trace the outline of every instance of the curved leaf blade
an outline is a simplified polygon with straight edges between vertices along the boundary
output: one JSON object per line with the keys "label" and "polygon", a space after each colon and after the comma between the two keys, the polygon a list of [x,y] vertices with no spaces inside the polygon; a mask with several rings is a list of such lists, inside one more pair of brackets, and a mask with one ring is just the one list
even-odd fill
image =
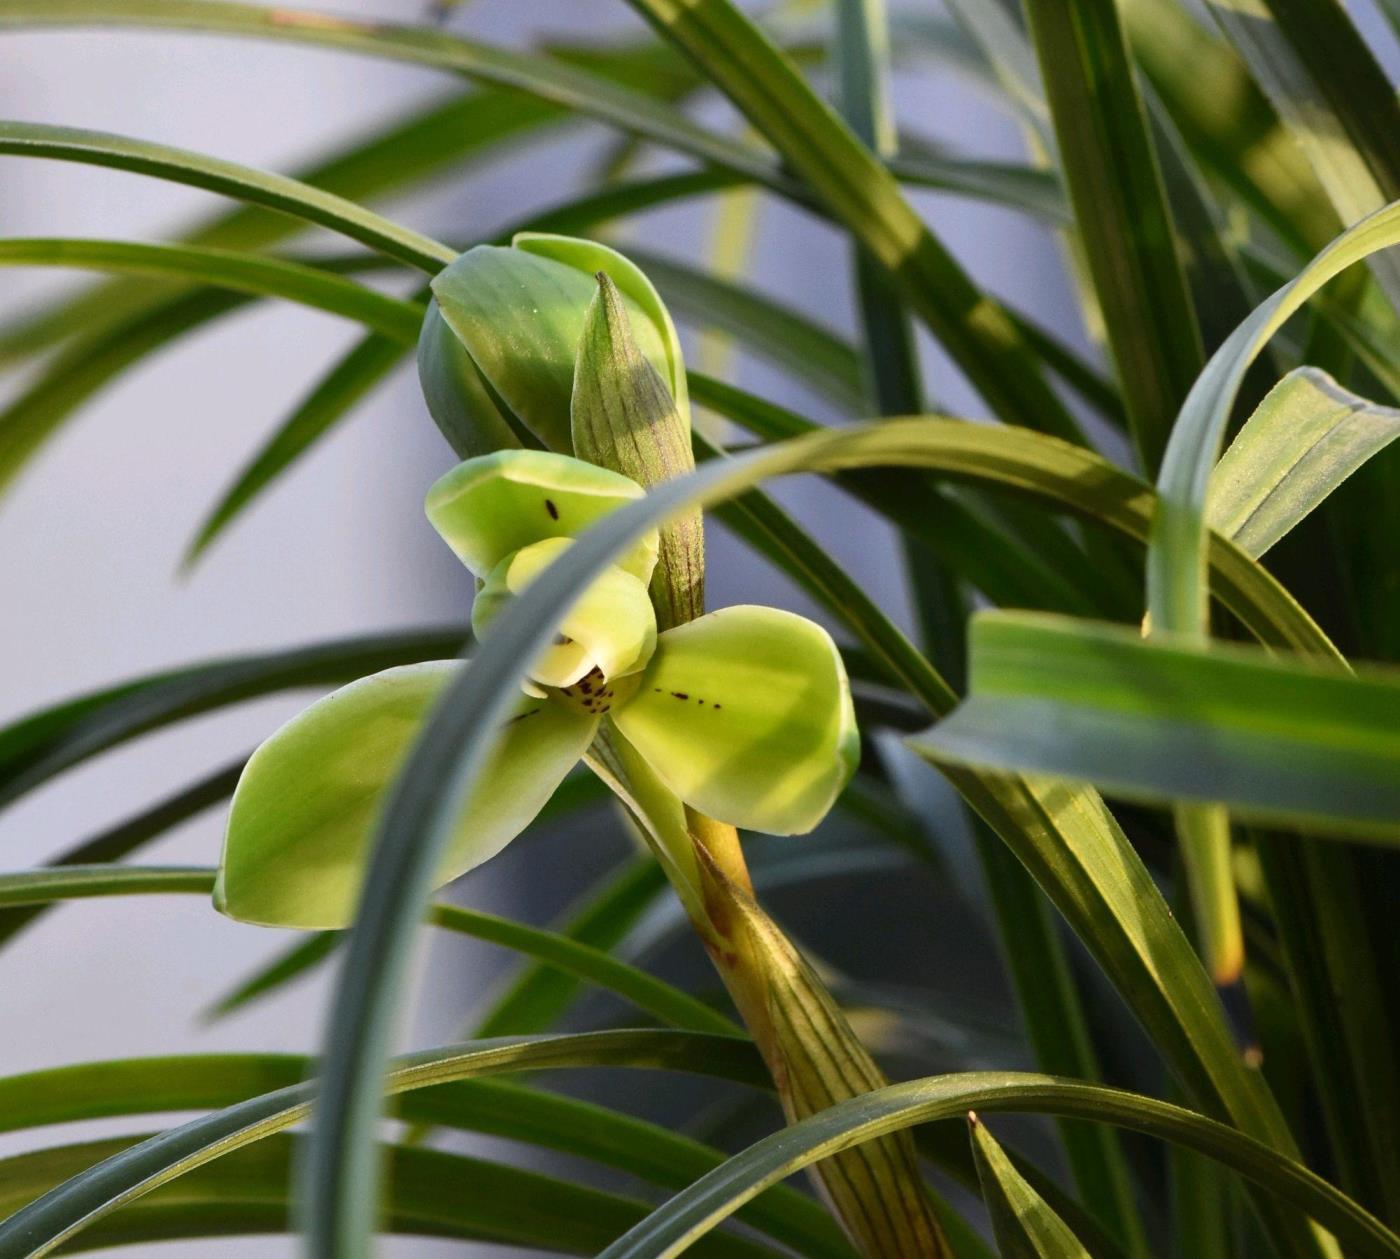
{"label": "curved leaf blade", "polygon": [[756,1192],[811,1163],[880,1133],[976,1111],[1030,1111],[1114,1123],[1203,1153],[1276,1194],[1294,1200],[1356,1253],[1375,1259],[1393,1259],[1400,1251],[1400,1239],[1372,1216],[1308,1169],[1236,1130],[1179,1107],[1118,1090],[1049,1077],[1014,1073],[965,1073],[895,1085],[838,1104],[752,1146],[687,1189],[602,1253],[599,1259],[669,1259],[682,1251]]}
{"label": "curved leaf blade", "polygon": [[[300,1122],[310,1113],[315,1084],[288,1086],[220,1110],[119,1151],[65,1181],[0,1223],[0,1258],[40,1257],[80,1232],[88,1224],[203,1165]],[[766,1077],[755,1049],[745,1040],[685,1032],[628,1030],[556,1037],[487,1042],[418,1054],[406,1059],[385,1082],[390,1092],[401,1092],[479,1076],[533,1070],[605,1066],[689,1071],[761,1086]]]}
{"label": "curved leaf blade", "polygon": [[1394,716],[1400,711],[1400,673],[1376,670],[1354,675],[1338,665],[1302,662],[1220,644],[1204,648],[1162,636],[1144,640],[1132,629],[1040,615],[989,612],[974,618],[970,699],[953,716],[917,740],[920,749],[942,759],[1087,780],[1142,799],[1225,803],[1245,817],[1400,843],[1400,745]]}
{"label": "curved leaf blade", "polygon": [[109,133],[76,128],[10,121],[0,123],[0,154],[57,159],[144,174],[200,188],[286,213],[342,234],[392,258],[431,274],[455,257],[454,251],[420,234],[403,227],[351,201],[295,180],[199,153]]}
{"label": "curved leaf blade", "polygon": [[[612,956],[605,950],[546,929],[534,927],[499,916],[447,904],[433,904],[425,919],[434,926],[507,948],[580,981],[592,983],[611,992],[668,1025],[697,1032],[740,1037],[745,1033],[734,1021],[680,989]],[[0,908],[42,905],[85,898],[192,893],[206,895],[213,893],[215,871],[207,867],[149,867],[101,864],[43,868],[0,875]]]}
{"label": "curved leaf blade", "polygon": [[0,239],[0,266],[64,267],[143,276],[168,276],[255,296],[282,298],[362,324],[405,346],[416,342],[423,312],[417,304],[385,295],[355,282],[317,268],[290,261],[206,247],[166,245],[110,240],[46,238]]}
{"label": "curved leaf blade", "polygon": [[975,1113],[969,1112],[968,1118],[972,1144],[984,1200],[988,1206],[998,1247],[1003,1259],[1089,1259],[1089,1253],[1064,1223],[1026,1181]]}
{"label": "curved leaf blade", "polygon": [[1210,526],[1258,558],[1300,522],[1351,474],[1400,436],[1400,410],[1375,404],[1343,388],[1323,371],[1304,367],[1291,372],[1268,394],[1235,438],[1210,476],[1206,514]]}
{"label": "curved leaf blade", "polygon": [[454,655],[465,645],[460,629],[434,629],[361,636],[204,663],[148,675],[40,710],[0,730],[0,805],[10,803],[62,771],[134,737],[200,713],[285,689],[344,682],[379,669]]}
{"label": "curved leaf blade", "polygon": [[[1078,474],[1056,488],[1083,512],[1086,485],[1097,484],[1096,515],[1107,523],[1141,532],[1152,507],[1147,489],[1086,452],[1040,436],[1029,443],[1037,452],[1033,472],[1006,455],[1032,435],[947,421],[906,421],[813,436],[716,465],[665,484],[591,528],[572,546],[568,562],[554,565],[503,611],[494,634],[434,710],[383,815],[369,878],[336,1001],[327,1053],[327,1076],[305,1188],[314,1254],[356,1254],[370,1233],[374,1197],[373,1136],[378,1110],[378,1083],[417,919],[461,803],[470,796],[489,750],[490,731],[507,709],[534,656],[548,646],[562,612],[613,555],[658,521],[744,490],[767,476],[856,466],[947,462],[974,476],[994,469],[1027,491],[1043,493],[1070,464]],[[1239,1060],[1218,999],[1147,872],[1095,795],[1043,790],[1030,782],[958,774],[954,781],[1022,857],[1115,979],[1176,1070],[1203,1103],[1287,1150],[1292,1142],[1272,1099]],[[1237,600],[1246,621],[1268,636],[1299,639],[1324,652],[1327,640],[1257,565],[1232,559],[1226,543],[1222,568],[1244,580],[1224,581],[1222,593]],[[1311,1245],[1296,1220],[1279,1216],[1271,1224],[1304,1254]]]}

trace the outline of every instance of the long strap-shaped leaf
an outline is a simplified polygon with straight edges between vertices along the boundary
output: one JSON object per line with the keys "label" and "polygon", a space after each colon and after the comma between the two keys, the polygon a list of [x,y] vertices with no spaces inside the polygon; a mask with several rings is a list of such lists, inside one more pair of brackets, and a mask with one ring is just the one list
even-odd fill
{"label": "long strap-shaped leaf", "polygon": [[211,709],[285,689],[344,682],[392,666],[455,656],[465,644],[461,629],[432,629],[361,636],[198,664],[148,675],[42,709],[0,730],[0,804],[6,804],[65,769],[140,734]]}
{"label": "long strap-shaped leaf", "polygon": [[1163,4],[1153,0],[1119,0],[1132,51],[1201,169],[1230,189],[1301,258],[1323,246],[1342,226],[1316,177],[1242,59],[1227,42],[1206,27],[1192,10],[1182,4]]}
{"label": "long strap-shaped leaf", "polygon": [[0,154],[50,158],[146,174],[219,193],[293,215],[341,234],[432,275],[456,256],[455,251],[348,200],[296,180],[207,155],[106,132],[25,122],[0,122]]}
{"label": "long strap-shaped leaf", "polygon": [[88,239],[29,238],[0,240],[0,265],[74,268],[143,276],[169,276],[257,296],[278,297],[322,310],[362,324],[406,347],[415,343],[421,325],[422,308],[415,303],[398,299],[318,268],[279,259],[213,248]]}
{"label": "long strap-shaped leaf", "polygon": [[293,9],[200,0],[3,0],[0,4],[0,24],[25,27],[86,24],[167,28],[231,34],[327,47],[431,67],[522,92],[609,123],[636,135],[800,197],[801,191],[763,150],[710,132],[654,96],[632,90],[562,59],[493,46],[440,30]]}
{"label": "long strap-shaped leaf", "polygon": [[[567,120],[567,111],[505,90],[470,90],[393,120],[368,136],[362,135],[291,173],[302,182],[364,205],[385,195],[408,190],[436,176],[466,174],[476,165],[507,152],[516,152],[522,143]],[[151,295],[148,285],[117,281],[95,286],[0,327],[0,363],[47,349],[78,334],[89,337],[108,332],[169,299],[170,294]],[[250,252],[268,249],[307,229],[304,221],[254,205],[242,205],[196,220],[178,243]]]}
{"label": "long strap-shaped leaf", "polygon": [[1230,413],[1248,368],[1275,332],[1321,287],[1347,267],[1380,250],[1400,244],[1400,205],[1399,201],[1371,215],[1343,233],[1292,280],[1261,304],[1213,355],[1189,395],[1174,427],[1158,482],[1162,505],[1156,522],[1148,562],[1149,609],[1154,628],[1200,636],[1206,630],[1205,554],[1208,540],[1205,513],[1209,477],[1217,460]]}
{"label": "long strap-shaped leaf", "polygon": [[[490,1160],[399,1145],[383,1149],[390,1187],[380,1228],[386,1234],[432,1237],[563,1254],[592,1255],[647,1214],[645,1202]],[[239,1238],[288,1233],[294,1228],[295,1206],[291,1193],[292,1171],[305,1139],[279,1133],[210,1163],[95,1221],[66,1243],[66,1252],[186,1239]],[[112,1138],[41,1150],[0,1160],[0,1215],[143,1140],[138,1136]],[[727,1236],[705,1239],[694,1253],[717,1259],[778,1259],[778,1252],[762,1243]],[[237,1253],[257,1252],[245,1242]]]}
{"label": "long strap-shaped leaf", "polygon": [[[337,991],[327,1040],[326,1073],[304,1185],[311,1252],[346,1259],[361,1255],[372,1231],[376,1180],[373,1152],[380,1083],[416,926],[455,817],[472,792],[502,719],[530,662],[550,642],[560,615],[603,565],[638,533],[668,516],[721,500],[769,476],[850,466],[948,461],[975,472],[1000,466],[1009,483],[1017,479],[1004,451],[1031,442],[1040,458],[1020,471],[1020,484],[1031,493],[1057,478],[1045,467],[1079,462],[1061,494],[1083,505],[1087,486],[1118,484],[1098,506],[1103,520],[1134,518],[1141,529],[1151,507],[1145,489],[1092,455],[1048,438],[946,421],[908,421],[815,436],[714,465],[663,486],[597,525],[502,613],[496,632],[435,706],[382,813],[364,892]],[[962,773],[955,782],[1019,855],[1115,980],[1172,1065],[1203,1105],[1284,1149],[1291,1140],[1262,1082],[1241,1063],[1214,992],[1145,868],[1095,796],[1013,779]],[[1326,640],[1258,565],[1244,559],[1244,618],[1275,635]],[[1310,1254],[1310,1242],[1288,1216],[1270,1220],[1281,1249]]]}
{"label": "long strap-shaped leaf", "polygon": [[[307,1117],[316,1088],[315,1082],[278,1089],[182,1125],[115,1154],[60,1185],[0,1223],[0,1259],[38,1259],[81,1230],[85,1224],[213,1159],[292,1126]],[[566,1036],[490,1041],[421,1053],[402,1060],[385,1082],[389,1092],[397,1093],[479,1076],[534,1070],[605,1066],[684,1071],[761,1086],[767,1081],[753,1045],[741,1039],[675,1031],[624,1030]]]}
{"label": "long strap-shaped leaf", "polygon": [[1231,444],[1211,475],[1208,506],[1209,524],[1257,557],[1292,529],[1365,462],[1400,437],[1400,410],[1377,405],[1343,388],[1327,374],[1313,368],[1299,368],[1284,378],[1261,403]]}
{"label": "long strap-shaped leaf", "polygon": [[[689,156],[803,203],[811,200],[806,188],[786,175],[768,151],[704,129],[667,102],[563,58],[498,47],[439,30],[285,8],[191,0],[0,0],[0,26],[33,27],[89,24],[183,29],[240,35],[333,48],[436,68],[522,93],[561,110],[601,120],[627,133]],[[1015,206],[1035,214],[1057,216],[1064,210],[1053,181],[1023,168],[954,159],[907,159],[895,164],[907,181]]]}
{"label": "long strap-shaped leaf", "polygon": [[[736,1023],[682,990],[616,958],[604,951],[561,934],[483,912],[437,903],[430,908],[426,919],[435,926],[510,949],[579,979],[599,985],[674,1028],[725,1035],[743,1035]],[[212,893],[216,871],[203,867],[147,867],[116,865],[71,865],[0,874],[0,908],[47,904],[61,900],[155,894]]]}
{"label": "long strap-shaped leaf", "polygon": [[1171,215],[1115,0],[1029,0],[1027,11],[1058,142],[1059,158],[1074,209],[1079,244],[1087,261],[1123,392],[1140,466],[1150,475],[1158,466],[1175,413],[1203,362],[1198,329],[1177,251]]}
{"label": "long strap-shaped leaf", "polygon": [[1003,309],[976,286],[906,201],[891,173],[805,81],[794,66],[730,0],[629,0],[661,33],[692,57],[815,192],[819,200],[886,271],[914,311],[928,324],[995,412],[1005,421],[1077,439],[1079,428],[1043,379],[1038,364]]}
{"label": "long strap-shaped leaf", "polygon": [[1254,648],[1200,647],[1104,624],[1038,614],[987,612],[974,619],[970,700],[919,741],[938,758],[1078,779],[1155,802],[1183,799],[1228,804],[1246,817],[1400,844],[1400,673],[1375,671],[1357,676],[1343,667],[1270,656]]}
{"label": "long strap-shaped leaf", "polygon": [[[235,788],[247,758],[242,757],[86,840],[50,859],[49,866],[70,866],[116,861],[158,836],[229,797]],[[0,950],[31,923],[46,912],[47,905],[34,905],[24,908],[13,908],[0,913]]]}
{"label": "long strap-shaped leaf", "polygon": [[[505,1138],[583,1158],[638,1176],[653,1184],[677,1190],[725,1161],[720,1151],[658,1125],[596,1104],[495,1079],[461,1080],[403,1094],[396,1106],[399,1119]],[[291,1054],[242,1053],[123,1059],[52,1068],[0,1079],[0,1128],[9,1131],[98,1118],[224,1108],[266,1092],[300,1084],[314,1067],[308,1058]],[[830,1217],[814,1200],[785,1186],[758,1198],[739,1218],[805,1254],[848,1259],[850,1251]]]}
{"label": "long strap-shaped leaf", "polygon": [[1233,1129],[1185,1109],[1123,1091],[1045,1076],[1013,1073],[965,1073],[898,1084],[838,1104],[752,1146],[675,1197],[604,1252],[598,1259],[671,1259],[763,1188],[822,1158],[882,1133],[969,1112],[1028,1111],[1088,1119],[1133,1129],[1205,1154],[1273,1193],[1297,1203],[1358,1256],[1391,1259],[1400,1254],[1400,1237],[1307,1168]]}
{"label": "long strap-shaped leaf", "polygon": [[[1338,0],[1213,0],[1208,6],[1287,126],[1291,137],[1303,152],[1342,222],[1349,226],[1400,196],[1400,107],[1392,85]],[[1400,265],[1389,259],[1376,259],[1372,267],[1394,302],[1400,300]]]}
{"label": "long strap-shaped leaf", "polygon": [[1000,1145],[974,1113],[969,1111],[968,1119],[974,1153],[983,1195],[1003,1259],[1090,1259],[1089,1253],[1072,1231],[1017,1170]]}

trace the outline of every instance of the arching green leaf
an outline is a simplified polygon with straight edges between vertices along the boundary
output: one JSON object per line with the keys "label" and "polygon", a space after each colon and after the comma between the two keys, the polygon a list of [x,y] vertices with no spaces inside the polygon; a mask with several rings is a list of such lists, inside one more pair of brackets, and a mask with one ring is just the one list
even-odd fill
{"label": "arching green leaf", "polygon": [[1287,375],[1261,403],[1226,451],[1210,477],[1207,505],[1208,524],[1257,558],[1314,510],[1352,473],[1400,436],[1400,410],[1377,405],[1341,387],[1329,375],[1314,368],[1301,368]]}
{"label": "arching green leaf", "polygon": [[359,322],[405,346],[416,342],[423,312],[415,303],[391,297],[321,269],[279,259],[203,247],[70,238],[0,239],[0,265],[77,268],[145,276],[170,276],[258,296],[276,296]]}
{"label": "arching green leaf", "polygon": [[1344,667],[1267,655],[1258,649],[1214,644],[1206,648],[1167,637],[1144,639],[1131,629],[1037,614],[988,612],[974,618],[970,700],[917,742],[940,759],[1076,778],[1142,798],[1227,803],[1243,816],[1343,833],[1359,832],[1400,844],[1400,743],[1394,714],[1400,711],[1400,677],[1388,670],[1351,674]]}
{"label": "arching green leaf", "polygon": [[104,132],[33,123],[0,122],[0,154],[49,158],[136,172],[194,186],[281,211],[328,228],[387,255],[432,274],[456,255],[444,246],[345,199],[291,179],[194,152]]}
{"label": "arching green leaf", "polygon": [[1035,1191],[1015,1167],[999,1144],[975,1114],[969,1113],[969,1127],[984,1200],[987,1204],[1001,1259],[1089,1259],[1089,1253],[1064,1223]]}
{"label": "arching green leaf", "polygon": [[42,709],[0,730],[0,805],[7,804],[66,769],[137,736],[194,715],[281,690],[341,683],[383,668],[448,656],[462,649],[464,636],[460,629],[433,629],[362,636],[202,663],[152,674]]}
{"label": "arching green leaf", "polygon": [[602,1259],[665,1259],[677,1255],[755,1193],[812,1162],[883,1132],[968,1112],[1029,1111],[1085,1118],[1132,1128],[1203,1153],[1272,1192],[1297,1203],[1355,1253],[1375,1259],[1393,1259],[1400,1251],[1400,1237],[1305,1167],[1232,1128],[1176,1106],[1117,1090],[1044,1076],[989,1072],[942,1076],[896,1085],[841,1103],[761,1141],[688,1188],[603,1252]]}
{"label": "arching green leaf", "polygon": [[[0,1222],[0,1257],[42,1256],[114,1210],[204,1165],[302,1121],[310,1111],[313,1083],[279,1089],[217,1111],[124,1149],[114,1150]],[[746,1040],[684,1032],[627,1030],[556,1037],[495,1041],[412,1055],[387,1079],[386,1088],[396,1093],[479,1076],[534,1070],[605,1066],[687,1071],[761,1086],[765,1076],[756,1052]]]}

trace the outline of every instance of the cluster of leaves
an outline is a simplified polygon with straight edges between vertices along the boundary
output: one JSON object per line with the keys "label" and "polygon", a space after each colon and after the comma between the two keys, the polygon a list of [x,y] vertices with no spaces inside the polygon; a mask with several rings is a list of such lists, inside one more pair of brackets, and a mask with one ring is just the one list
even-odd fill
{"label": "cluster of leaves", "polygon": [[[691,371],[689,398],[749,433],[753,449],[708,463],[601,521],[513,603],[511,627],[481,646],[404,767],[383,820],[366,893],[349,939],[318,1085],[294,1057],[247,1055],[95,1063],[0,1080],[0,1126],[12,1131],[94,1116],[209,1111],[164,1133],[37,1149],[0,1165],[0,1254],[288,1228],[294,1126],[320,1094],[298,1209],[315,1254],[357,1256],[382,1170],[383,1229],[614,1256],[850,1251],[818,1204],[778,1181],[799,1168],[916,1123],[927,1159],[984,1200],[1002,1254],[1399,1255],[1400,973],[1391,913],[1400,889],[1400,674],[1400,564],[1393,545],[1400,502],[1397,337],[1400,117],[1394,89],[1337,0],[1211,0],[1205,14],[1161,0],[948,0],[955,22],[885,14],[881,0],[837,0],[838,27],[777,10],[761,26],[727,0],[630,0],[659,38],[631,45],[506,51],[451,33],[204,0],[0,0],[0,28],[108,23],[244,35],[398,59],[473,81],[471,88],[289,178],[123,136],[0,122],[0,153],[108,166],[220,192],[243,204],[170,244],[60,239],[0,240],[0,261],[129,275],[0,332],[0,354],[38,369],[0,419],[0,484],[125,368],[245,303],[273,296],[330,311],[365,330],[236,479],[191,546],[192,561],[414,349],[428,299],[389,297],[356,278],[374,269],[435,276],[461,252],[367,209],[374,198],[485,163],[532,135],[591,118],[625,137],[595,185],[515,229],[585,234],[659,204],[755,189],[827,220],[849,238],[863,329],[858,346],[733,280],[631,252],[682,319],[732,335],[866,424],[829,430],[725,382]],[[520,1082],[522,1072],[603,1066],[688,1072],[763,1090],[762,1061],[730,1017],[618,956],[666,885],[648,858],[619,869],[573,919],[548,930],[434,904],[428,921],[520,952],[529,966],[465,1044],[395,1060],[387,1076],[399,1119],[558,1149],[679,1194],[652,1212],[638,1199],[404,1141],[380,1152],[373,1143],[397,984],[444,838],[488,756],[497,715],[573,600],[648,530],[704,506],[797,582],[842,626],[866,729],[932,727],[911,741],[959,792],[1037,1073],[962,1071],[882,1088],[820,1111],[734,1156],[631,1115]],[[129,738],[273,690],[324,685],[456,653],[462,633],[428,631],[322,644],[140,678],[56,705],[0,731],[0,805]],[[1107,373],[978,287],[910,203],[908,186],[936,187],[1033,215],[1055,226]],[[0,876],[0,943],[57,900],[213,890],[213,870],[141,866],[120,859],[233,790],[237,767],[225,768],[31,871]],[[922,624],[917,644],[758,486],[796,472],[824,475],[899,532]],[[887,98],[890,52],[971,76],[1023,124],[1032,163],[1013,167],[952,156],[898,130]],[[871,755],[841,799],[905,861],[938,861],[885,759]],[[931,331],[1000,424],[929,416],[914,347],[915,323]],[[942,1136],[973,1110],[1050,1113],[1072,1188],[994,1140],[984,1125]],[[581,983],[607,988],[646,1016],[632,1029],[557,1033]],[[224,1003],[239,1006],[287,982],[338,949],[339,935],[315,934]],[[1156,1060],[1125,1064],[1093,1010],[1113,997],[1138,1020]],[[727,97],[749,125],[743,139],[697,125],[681,107],[707,91]],[[283,247],[314,224],[361,247],[340,256],[294,256]],[[628,173],[643,145],[688,157],[694,168],[653,178]],[[939,1201],[953,1251],[986,1254],[976,1228]],[[546,815],[598,798],[590,779],[568,778]],[[831,61],[840,111],[815,92],[801,69]],[[817,849],[788,851],[789,879],[832,868]],[[1119,1138],[1114,1126],[1151,1135],[1172,1173]],[[1153,1099],[1164,1065],[1181,1106]],[[750,1232],[712,1231],[734,1212]]]}

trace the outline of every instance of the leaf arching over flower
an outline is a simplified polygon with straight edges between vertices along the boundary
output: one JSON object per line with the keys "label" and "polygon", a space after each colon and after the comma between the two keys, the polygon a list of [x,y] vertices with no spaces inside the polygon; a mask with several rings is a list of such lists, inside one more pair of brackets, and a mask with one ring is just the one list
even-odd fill
{"label": "leaf arching over flower", "polygon": [[722,822],[774,834],[805,833],[821,821],[857,767],[859,742],[847,677],[837,649],[824,629],[803,617],[772,608],[741,605],[720,610],[663,633],[635,696],[613,711],[614,721],[667,785],[688,803]]}
{"label": "leaf arching over flower", "polygon": [[[274,733],[253,755],[235,791],[214,902],[222,912],[243,922],[309,929],[346,927],[355,914],[368,857],[368,844],[387,789],[404,760],[428,709],[461,662],[437,661],[391,669],[358,680],[315,703]],[[550,701],[525,698],[505,726],[478,791],[460,818],[455,840],[437,880],[444,884],[492,857],[531,822],[590,743],[598,719]]]}

